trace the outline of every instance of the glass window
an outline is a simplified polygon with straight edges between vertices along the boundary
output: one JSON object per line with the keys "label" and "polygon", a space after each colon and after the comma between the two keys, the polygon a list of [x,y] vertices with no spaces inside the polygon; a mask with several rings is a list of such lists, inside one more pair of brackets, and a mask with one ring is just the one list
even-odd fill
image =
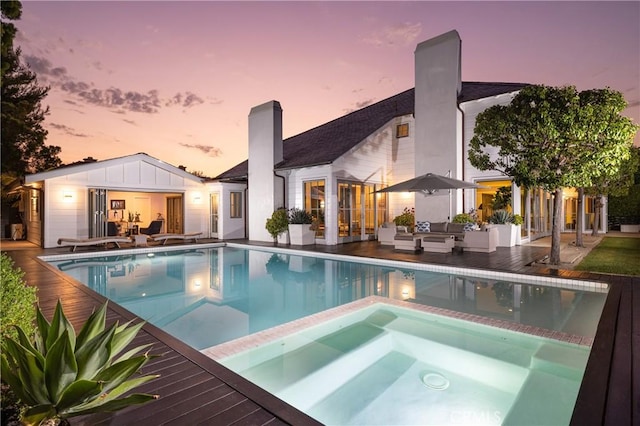
{"label": "glass window", "polygon": [[310,181],[304,182],[304,209],[312,214],[314,221],[316,221],[318,225],[316,231],[316,237],[320,238],[324,238],[325,220],[325,216],[324,212],[325,206],[325,180],[317,180],[315,181]]}
{"label": "glass window", "polygon": [[39,222],[40,220],[39,208],[40,204],[40,194],[38,190],[30,190],[30,214],[29,219],[33,222]]}
{"label": "glass window", "polygon": [[242,218],[242,192],[230,192],[230,218]]}
{"label": "glass window", "polygon": [[396,137],[399,138],[408,137],[409,135],[409,125],[408,123],[405,123],[397,125],[396,132]]}

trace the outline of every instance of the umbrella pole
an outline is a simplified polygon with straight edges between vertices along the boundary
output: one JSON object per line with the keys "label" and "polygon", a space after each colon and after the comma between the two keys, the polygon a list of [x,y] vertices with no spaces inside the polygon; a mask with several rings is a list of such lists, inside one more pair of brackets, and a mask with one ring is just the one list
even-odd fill
{"label": "umbrella pole", "polygon": [[[451,222],[452,216],[452,191],[453,190],[449,189],[449,214],[448,221]],[[451,178],[451,170],[448,170],[447,175],[447,177]]]}

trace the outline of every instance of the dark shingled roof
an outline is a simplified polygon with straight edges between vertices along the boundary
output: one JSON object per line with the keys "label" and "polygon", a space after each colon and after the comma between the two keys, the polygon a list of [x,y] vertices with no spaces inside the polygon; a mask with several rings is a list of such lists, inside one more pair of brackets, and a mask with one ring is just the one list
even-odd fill
{"label": "dark shingled roof", "polygon": [[[414,113],[414,89],[410,89],[396,95],[341,117],[295,136],[283,140],[283,161],[277,165],[276,170],[306,167],[331,163],[344,154],[393,118]],[[528,85],[521,83],[497,83],[463,82],[461,94],[458,98],[458,103],[466,102],[512,92],[517,91]],[[214,180],[246,180],[248,173],[248,159],[217,176]]]}

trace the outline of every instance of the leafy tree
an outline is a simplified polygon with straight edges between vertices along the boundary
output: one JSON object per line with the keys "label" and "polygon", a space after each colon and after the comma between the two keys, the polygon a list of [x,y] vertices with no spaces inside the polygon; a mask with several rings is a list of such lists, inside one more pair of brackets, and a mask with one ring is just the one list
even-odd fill
{"label": "leafy tree", "polygon": [[471,164],[480,170],[496,170],[512,177],[517,185],[529,188],[542,188],[554,194],[554,198],[550,263],[556,265],[560,263],[560,231],[562,187],[591,187],[601,175],[618,175],[622,164],[628,157],[632,140],[637,128],[630,119],[619,114],[627,106],[622,94],[607,88],[579,92],[572,86],[558,88],[539,85],[524,87],[508,105],[496,105],[479,114],[476,120],[475,135],[470,142],[469,157]]}
{"label": "leafy tree", "polygon": [[[2,41],[1,116],[1,171],[19,178],[27,173],[37,172],[60,166],[62,161],[58,158],[60,147],[44,144],[48,132],[41,126],[48,112],[48,108],[43,108],[41,104],[50,88],[38,86],[36,75],[31,71],[29,67],[21,63],[20,49],[14,49],[13,42],[17,30],[14,25],[2,20]],[[19,19],[21,14],[21,3],[17,1],[1,1],[0,6],[3,18],[12,20]]]}
{"label": "leafy tree", "polygon": [[[5,72],[9,66],[7,59],[9,55],[13,50],[13,41],[17,31],[15,26],[11,23],[2,21],[1,26],[1,76],[3,79]],[[0,2],[0,9],[2,17],[11,20],[16,20],[20,18],[22,9],[21,3],[18,1],[9,0]]]}
{"label": "leafy tree", "polygon": [[640,168],[640,148],[631,146],[628,158],[622,162],[619,172],[614,174],[606,173],[601,175],[594,179],[591,186],[585,189],[585,194],[594,196],[596,201],[595,208],[595,217],[592,235],[597,235],[601,216],[602,204],[602,197],[606,195],[616,197],[620,197],[628,195],[635,182],[635,176],[638,172]]}

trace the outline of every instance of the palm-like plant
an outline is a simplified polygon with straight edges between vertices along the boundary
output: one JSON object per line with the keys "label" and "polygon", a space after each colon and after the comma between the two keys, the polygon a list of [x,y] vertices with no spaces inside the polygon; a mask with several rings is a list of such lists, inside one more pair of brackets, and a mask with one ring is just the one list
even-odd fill
{"label": "palm-like plant", "polygon": [[18,342],[8,337],[3,343],[1,365],[2,380],[6,382],[19,399],[28,406],[23,418],[24,424],[35,425],[49,419],[60,419],[103,411],[115,411],[133,404],[139,404],[157,398],[157,395],[133,394],[120,398],[126,392],[159,376],[149,375],[128,379],[150,359],[149,353],[139,354],[151,345],[143,345],[120,354],[134,338],[144,323],[132,324],[128,322],[122,325],[115,323],[105,328],[107,303],[91,315],[77,336],[58,302],[52,321],[48,322],[38,308],[37,313],[37,329],[33,343],[18,326]]}

